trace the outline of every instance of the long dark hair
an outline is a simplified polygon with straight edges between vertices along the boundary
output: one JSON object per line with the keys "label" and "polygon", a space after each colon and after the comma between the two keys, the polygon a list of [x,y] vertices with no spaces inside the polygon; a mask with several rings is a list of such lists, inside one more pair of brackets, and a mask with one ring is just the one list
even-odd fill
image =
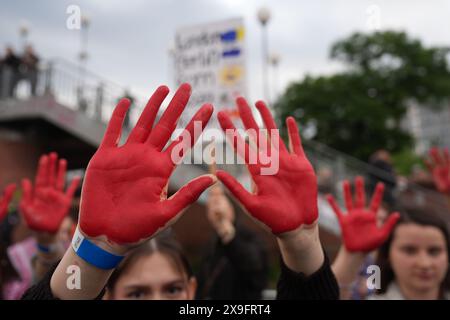
{"label": "long dark hair", "polygon": [[[386,242],[381,246],[378,252],[376,264],[380,267],[381,275],[381,287],[376,293],[385,293],[390,283],[395,280],[395,275],[389,260],[389,254],[396,231],[399,226],[403,224],[414,223],[423,226],[431,226],[440,230],[445,238],[447,253],[449,261],[448,262],[450,265],[450,239],[448,226],[444,220],[440,218],[438,214],[429,208],[404,208],[400,210],[401,216]],[[450,268],[449,268],[445,277],[441,284],[440,292],[441,296],[445,291],[450,290]]]}
{"label": "long dark hair", "polygon": [[186,275],[188,280],[189,279],[194,276],[192,269],[179,243],[169,234],[162,234],[146,242],[137,248],[124,259],[112,274],[108,281],[106,288],[112,292],[113,292],[116,284],[121,275],[142,257],[147,257],[156,253],[160,253],[169,258],[177,270],[182,274]]}

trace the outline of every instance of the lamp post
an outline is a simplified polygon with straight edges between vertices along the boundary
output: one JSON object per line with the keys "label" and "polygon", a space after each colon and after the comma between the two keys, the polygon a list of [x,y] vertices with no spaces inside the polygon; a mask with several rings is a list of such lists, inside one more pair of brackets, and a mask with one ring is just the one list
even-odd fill
{"label": "lamp post", "polygon": [[88,57],[87,49],[88,41],[88,29],[91,21],[90,21],[89,17],[85,15],[81,17],[80,43],[80,51],[78,55],[79,65],[79,83],[77,95],[78,99],[79,107],[80,111],[86,112],[87,108],[87,102],[84,96],[84,86],[86,71],[86,65]]}
{"label": "lamp post", "polygon": [[277,53],[272,53],[269,58],[269,62],[273,69],[272,78],[272,88],[273,98],[274,102],[277,99],[278,95],[279,76],[278,72],[278,68],[280,60],[280,55]]}
{"label": "lamp post", "polygon": [[262,60],[263,58],[262,67],[263,93],[265,100],[269,103],[270,98],[269,95],[268,72],[268,46],[267,25],[271,16],[270,10],[264,7],[258,10],[257,15],[258,19],[261,24],[262,28]]}
{"label": "lamp post", "polygon": [[29,25],[27,21],[22,21],[19,27],[19,33],[23,50],[25,50],[25,49],[27,45],[27,41],[28,35],[30,30]]}

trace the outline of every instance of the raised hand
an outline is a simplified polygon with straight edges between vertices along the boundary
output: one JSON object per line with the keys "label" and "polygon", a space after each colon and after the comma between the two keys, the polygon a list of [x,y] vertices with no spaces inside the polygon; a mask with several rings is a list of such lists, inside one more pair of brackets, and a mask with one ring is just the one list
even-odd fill
{"label": "raised hand", "polygon": [[176,166],[175,152],[182,143],[191,148],[198,137],[194,137],[194,122],[199,121],[203,130],[213,111],[212,105],[207,104],[202,106],[187,125],[184,137],[173,142],[163,151],[190,97],[191,87],[183,83],[177,91],[158,123],[153,126],[159,108],[169,91],[165,86],[159,87],[149,100],[136,125],[124,145],[118,146],[123,121],[130,103],[128,99],[122,99],[115,108],[101,144],[88,166],[82,190],[79,227],[84,235],[91,239],[98,238],[102,242],[114,246],[114,249],[125,250],[151,237],[174,222],[185,208],[197,200],[203,191],[215,182],[214,175],[205,175],[192,180],[171,197],[167,199],[167,187],[169,179]]}
{"label": "raised hand", "polygon": [[3,192],[3,195],[0,200],[0,223],[5,218],[8,212],[8,207],[13,195],[16,188],[16,184],[11,184],[7,185]]}
{"label": "raised hand", "polygon": [[430,149],[429,154],[429,158],[425,160],[425,164],[426,164],[429,170],[432,175],[434,183],[439,192],[444,193],[450,195],[450,157],[448,149],[445,149],[442,151],[435,147]]}
{"label": "raised hand", "polygon": [[41,156],[39,163],[34,186],[29,179],[23,179],[22,182],[23,195],[19,207],[27,225],[31,230],[53,234],[57,232],[63,220],[69,212],[73,197],[80,181],[79,177],[74,178],[65,192],[64,190],[67,162],[64,158],[58,160],[58,156],[55,152]]}
{"label": "raised hand", "polygon": [[228,243],[234,238],[235,234],[235,228],[233,224],[235,218],[235,214],[234,209],[232,205],[224,193],[221,186],[215,184],[209,191],[207,202],[207,217],[212,226],[218,235],[222,240],[223,243]]}
{"label": "raised hand", "polygon": [[[257,102],[256,106],[262,116],[265,125],[268,131],[267,137],[263,134],[257,124],[245,99],[237,98],[237,104],[241,118],[247,130],[257,133],[251,136],[256,145],[256,150],[246,143],[236,131],[236,129],[227,114],[223,112],[218,112],[218,118],[222,129],[226,132],[234,134],[233,138],[227,134],[237,152],[244,158],[256,188],[255,192],[249,192],[231,175],[223,171],[218,171],[217,176],[253,217],[261,222],[277,235],[294,230],[303,225],[311,225],[318,219],[317,198],[317,185],[315,173],[303,150],[299,134],[294,118],[290,117],[286,121],[288,129],[290,142],[290,151],[288,151],[280,137],[274,120],[265,104],[261,101]],[[264,174],[263,169],[267,169],[271,165],[265,160],[267,156],[278,163],[278,169],[270,174]]]}
{"label": "raised hand", "polygon": [[342,213],[333,196],[328,195],[327,199],[336,214],[340,224],[342,232],[342,236],[345,248],[351,252],[369,252],[376,249],[385,242],[400,216],[398,213],[392,213],[382,227],[377,226],[377,213],[383,197],[384,187],[384,183],[378,183],[373,196],[369,207],[366,207],[366,197],[364,187],[364,181],[362,177],[355,178],[356,192],[355,202],[353,204],[350,182],[346,180],[343,183],[344,197],[347,209],[347,214]]}

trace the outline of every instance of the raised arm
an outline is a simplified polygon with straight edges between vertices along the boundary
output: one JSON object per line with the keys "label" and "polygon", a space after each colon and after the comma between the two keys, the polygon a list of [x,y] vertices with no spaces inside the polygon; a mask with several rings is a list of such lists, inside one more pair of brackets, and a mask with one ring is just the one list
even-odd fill
{"label": "raised arm", "polygon": [[34,268],[36,279],[40,279],[57,260],[61,259],[64,250],[58,241],[57,234],[64,219],[69,213],[74,194],[78,186],[80,181],[79,177],[74,178],[68,187],[66,191],[64,190],[66,174],[67,162],[64,158],[58,160],[58,156],[55,152],[41,156],[39,163],[34,185],[29,179],[23,179],[22,182],[23,195],[19,206],[19,210],[28,228],[32,230],[37,242],[38,253]]}
{"label": "raised arm", "polygon": [[247,191],[234,177],[223,171],[218,171],[217,176],[243,206],[249,214],[276,237],[284,264],[293,272],[302,274],[307,277],[312,275],[322,267],[325,261],[318,230],[317,185],[315,173],[303,150],[297,127],[294,118],[290,117],[286,120],[290,141],[288,150],[281,139],[274,120],[265,104],[259,100],[256,104],[267,130],[266,132],[259,128],[247,103],[243,98],[238,98],[237,103],[241,118],[250,135],[250,139],[255,148],[244,141],[237,131],[227,114],[219,111],[218,119],[228,139],[240,156],[244,158],[256,189],[252,192]]}
{"label": "raised arm", "polygon": [[[149,101],[124,145],[118,145],[123,121],[130,102],[126,99],[121,100],[114,111],[100,146],[89,163],[83,183],[79,222],[72,246],[66,253],[51,278],[51,290],[53,295],[61,299],[93,299],[101,293],[109,277],[116,266],[129,251],[157,234],[175,222],[183,210],[197,199],[203,191],[216,181],[212,175],[201,176],[191,181],[172,196],[167,199],[167,188],[169,179],[176,166],[172,153],[175,147],[185,144],[189,148],[195,143],[194,130],[194,122],[199,121],[204,129],[213,111],[211,104],[202,106],[186,127],[186,132],[191,133],[171,143],[167,149],[163,150],[176,126],[178,120],[188,101],[191,90],[189,84],[183,84],[178,90],[157,124],[153,126],[159,107],[169,92],[167,87],[163,86],[158,88]],[[68,270],[73,270],[73,266],[78,267],[80,278],[80,288],[71,289],[67,286]]]}
{"label": "raised arm", "polygon": [[332,266],[333,271],[340,286],[341,299],[349,299],[351,295],[351,286],[354,282],[368,254],[375,250],[385,242],[392,230],[399,217],[399,213],[392,213],[383,225],[379,226],[377,222],[377,214],[383,197],[384,187],[384,183],[378,183],[369,206],[366,205],[366,198],[364,186],[364,181],[362,177],[357,177],[355,180],[356,195],[354,201],[351,192],[350,182],[346,180],[343,184],[344,197],[347,210],[345,215],[341,210],[332,195],[328,195],[327,198],[340,223],[343,244]]}

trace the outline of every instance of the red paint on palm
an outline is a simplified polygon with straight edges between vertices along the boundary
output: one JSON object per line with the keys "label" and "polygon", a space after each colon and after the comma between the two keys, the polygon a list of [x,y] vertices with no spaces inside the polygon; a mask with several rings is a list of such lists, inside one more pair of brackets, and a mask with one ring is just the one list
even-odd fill
{"label": "red paint on palm", "polygon": [[[236,151],[244,158],[256,188],[255,192],[250,193],[231,175],[223,171],[218,171],[217,176],[253,217],[263,223],[275,234],[279,234],[294,230],[303,225],[310,225],[318,219],[317,198],[317,186],[316,177],[312,166],[304,153],[296,123],[293,117],[286,118],[290,141],[290,151],[288,151],[280,137],[274,120],[265,104],[261,101],[257,102],[256,106],[262,117],[269,134],[269,142],[262,141],[259,134],[260,130],[246,101],[242,98],[238,98],[237,103],[241,118],[247,130],[252,128],[257,136],[251,136],[255,143],[255,148],[244,142],[237,133],[231,142]],[[261,169],[268,166],[261,161],[262,151],[274,158],[277,157],[279,161],[279,170],[273,174],[263,175]],[[237,132],[227,113],[219,112],[218,117],[221,126],[224,131],[230,130]],[[275,153],[270,151],[270,143],[275,145]],[[251,158],[259,160],[255,163],[250,163]]]}
{"label": "red paint on palm", "polygon": [[429,158],[425,160],[425,162],[429,170],[432,175],[434,183],[439,192],[447,194],[450,194],[450,157],[449,152],[446,148],[442,151],[435,147],[430,149],[429,154]]}
{"label": "red paint on palm", "polygon": [[118,147],[122,123],[130,103],[127,99],[121,100],[114,111],[100,146],[88,165],[83,185],[79,224],[83,233],[92,238],[104,236],[110,241],[120,245],[137,243],[152,236],[172,223],[187,206],[196,201],[203,191],[215,182],[211,175],[202,176],[191,181],[167,200],[167,187],[169,179],[176,166],[171,153],[181,142],[190,148],[198,137],[194,138],[194,122],[199,121],[205,127],[213,111],[212,105],[204,105],[194,116],[186,128],[189,133],[189,140],[179,139],[173,142],[163,151],[189,98],[191,89],[188,84],[183,84],[176,92],[168,107],[157,124],[152,127],[159,108],[169,91],[165,86],[159,87],[151,97],[125,144]]}
{"label": "red paint on palm", "polygon": [[370,206],[366,208],[366,199],[364,187],[364,181],[362,177],[355,178],[356,192],[355,202],[353,205],[350,182],[346,180],[343,183],[344,196],[347,210],[346,214],[342,213],[333,196],[328,195],[327,199],[334,211],[340,223],[343,241],[346,249],[351,252],[369,252],[375,250],[386,241],[400,216],[398,213],[391,213],[388,218],[380,228],[377,224],[377,214],[382,200],[384,189],[384,183],[377,184]]}
{"label": "red paint on palm", "polygon": [[8,184],[4,190],[3,195],[0,200],[0,223],[5,218],[8,212],[8,207],[11,200],[16,189],[16,185],[14,184]]}
{"label": "red paint on palm", "polygon": [[40,232],[47,232],[53,234],[57,232],[63,220],[69,212],[73,197],[80,181],[79,176],[73,179],[66,192],[64,192],[64,188],[67,164],[66,159],[58,159],[57,153],[49,153],[51,154],[41,156],[39,163],[34,188],[30,179],[23,179],[22,182],[23,195],[19,207],[27,225],[32,230]]}

